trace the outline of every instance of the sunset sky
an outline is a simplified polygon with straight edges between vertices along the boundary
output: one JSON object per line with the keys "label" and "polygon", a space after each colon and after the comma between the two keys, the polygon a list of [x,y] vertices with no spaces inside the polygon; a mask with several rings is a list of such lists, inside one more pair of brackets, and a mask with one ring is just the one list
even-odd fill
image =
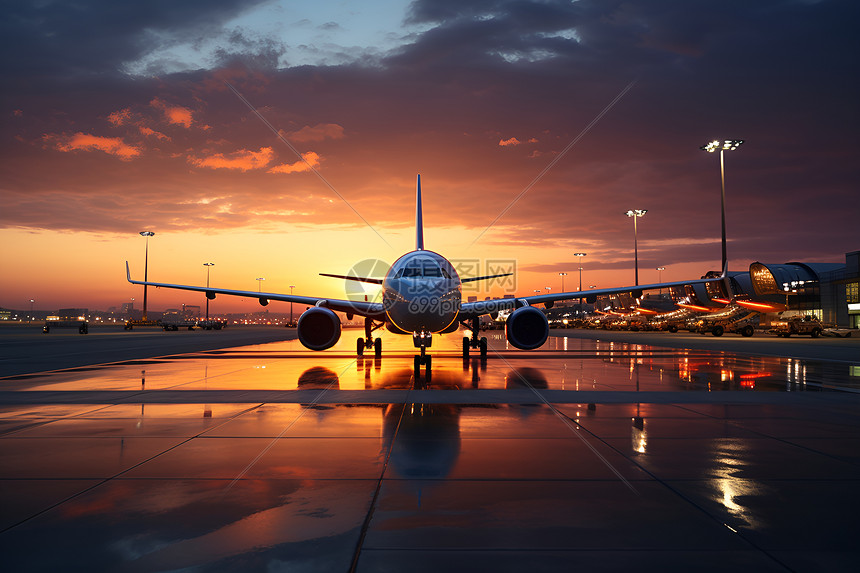
{"label": "sunset sky", "polygon": [[[376,2],[207,0],[134,2],[41,0],[4,3],[0,233],[0,307],[49,309],[74,306],[104,309],[143,295],[125,280],[124,261],[129,260],[134,277],[143,278],[144,229],[156,232],[149,242],[149,280],[204,285],[209,260],[213,287],[256,290],[260,276],[266,291],[344,298],[344,283],[317,273],[342,273],[370,258],[390,263],[414,246],[414,179],[422,174],[426,247],[451,259],[478,262],[481,272],[500,261],[517,261],[517,293],[561,287],[559,272],[567,272],[566,291],[578,287],[576,251],[583,251],[583,285],[617,286],[633,282],[633,225],[625,210],[648,209],[638,223],[640,282],[656,282],[660,265],[663,280],[694,278],[720,266],[720,157],[698,149],[713,138],[745,139],[743,146],[726,155],[728,253],[731,270],[746,270],[751,262],[844,262],[844,252],[860,249],[860,79],[857,2],[823,0],[698,2],[385,0]],[[151,309],[203,303],[199,294],[160,290],[149,292]],[[217,298],[213,311],[259,310],[257,302]],[[288,305],[274,303],[269,310],[287,312]]]}

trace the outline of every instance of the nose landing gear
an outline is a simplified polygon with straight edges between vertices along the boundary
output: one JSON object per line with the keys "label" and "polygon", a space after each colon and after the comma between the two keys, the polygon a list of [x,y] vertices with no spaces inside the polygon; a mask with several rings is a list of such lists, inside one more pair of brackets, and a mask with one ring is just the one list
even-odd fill
{"label": "nose landing gear", "polygon": [[426,353],[426,349],[432,346],[432,334],[424,331],[413,333],[413,343],[415,347],[420,349],[421,354],[414,357],[414,374],[416,379],[420,378],[421,365],[425,366],[425,376],[428,381],[431,377],[432,357]]}

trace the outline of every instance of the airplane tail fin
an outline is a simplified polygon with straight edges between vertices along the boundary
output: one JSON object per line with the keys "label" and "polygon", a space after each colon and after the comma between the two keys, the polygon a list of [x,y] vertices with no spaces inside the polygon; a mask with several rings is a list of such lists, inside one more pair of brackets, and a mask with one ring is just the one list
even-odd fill
{"label": "airplane tail fin", "polygon": [[731,299],[733,296],[731,285],[731,281],[728,275],[728,262],[727,260],[722,270],[722,273],[720,277],[722,284],[724,290],[727,298]]}
{"label": "airplane tail fin", "polygon": [[424,250],[423,223],[422,207],[421,188],[420,174],[418,174],[417,181],[416,210],[416,250]]}

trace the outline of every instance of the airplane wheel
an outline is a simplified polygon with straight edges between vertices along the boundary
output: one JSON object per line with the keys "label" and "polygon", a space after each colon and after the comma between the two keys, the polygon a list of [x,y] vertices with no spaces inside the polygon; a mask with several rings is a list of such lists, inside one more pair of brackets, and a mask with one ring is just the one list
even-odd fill
{"label": "airplane wheel", "polygon": [[365,344],[364,343],[364,339],[362,338],[358,338],[357,340],[356,351],[358,356],[363,356]]}
{"label": "airplane wheel", "polygon": [[421,357],[417,355],[415,356],[414,357],[414,370],[415,376],[416,378],[420,376],[421,362]]}
{"label": "airplane wheel", "polygon": [[488,346],[487,339],[486,337],[482,337],[480,340],[479,344],[480,350],[480,355],[482,359],[486,359],[487,355],[487,350]]}
{"label": "airplane wheel", "polygon": [[431,356],[426,354],[425,359],[425,365],[426,373],[429,375],[432,365]]}
{"label": "airplane wheel", "polygon": [[464,360],[469,358],[470,348],[470,341],[469,337],[463,337],[462,350]]}
{"label": "airplane wheel", "polygon": [[712,330],[712,334],[717,337],[722,336],[724,332],[724,328],[722,326],[718,325],[714,326]]}
{"label": "airplane wheel", "polygon": [[382,348],[382,342],[381,338],[376,338],[374,341],[374,345],[375,357],[379,358],[380,356],[381,358]]}
{"label": "airplane wheel", "polygon": [[754,328],[750,325],[748,325],[743,328],[741,332],[742,336],[747,337],[752,337],[754,333]]}

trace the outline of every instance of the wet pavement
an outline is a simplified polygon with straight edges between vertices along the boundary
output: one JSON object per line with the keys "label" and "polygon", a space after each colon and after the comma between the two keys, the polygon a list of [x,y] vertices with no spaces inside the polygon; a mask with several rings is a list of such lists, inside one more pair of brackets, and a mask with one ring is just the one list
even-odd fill
{"label": "wet pavement", "polygon": [[489,359],[461,359],[456,335],[434,339],[432,375],[413,375],[411,339],[386,335],[382,359],[353,357],[356,331],[346,331],[339,345],[316,354],[290,341],[0,378],[0,548],[5,570],[170,571],[462,571],[656,570],[853,571],[857,569],[860,499],[860,360],[821,361],[555,337],[536,353],[507,349],[500,333],[491,334]]}

